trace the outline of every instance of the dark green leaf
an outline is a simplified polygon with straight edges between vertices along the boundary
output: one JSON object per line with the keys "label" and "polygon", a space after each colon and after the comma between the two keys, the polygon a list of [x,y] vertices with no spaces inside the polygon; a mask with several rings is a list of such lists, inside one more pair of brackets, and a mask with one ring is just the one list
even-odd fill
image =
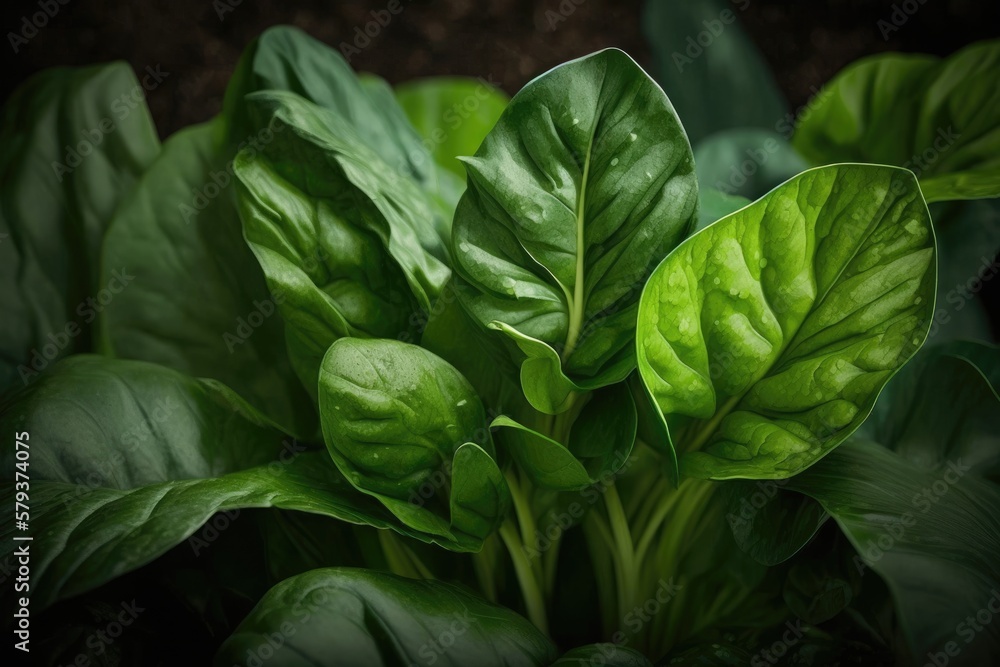
{"label": "dark green leaf", "polygon": [[[272,661],[285,667],[393,667],[398,665],[427,664],[461,667],[539,667],[551,664],[556,656],[555,646],[525,619],[508,610],[475,597],[463,589],[438,581],[419,581],[367,570],[335,568],[317,570],[286,580],[271,590],[223,645],[214,662],[220,667],[248,662],[263,647],[268,647]],[[275,634],[284,638],[276,647],[269,641]]]}
{"label": "dark green leaf", "polygon": [[683,2],[664,0],[647,0],[642,17],[643,31],[655,57],[657,80],[663,85],[694,144],[715,131],[733,128],[756,127],[770,129],[779,127],[786,114],[786,105],[763,58],[739,25],[738,11],[748,5],[720,0],[698,0]]}
{"label": "dark green leaf", "polygon": [[144,91],[127,64],[122,62],[94,67],[53,69],[33,77],[14,92],[4,105],[0,138],[0,281],[5,286],[0,295],[0,389],[33,381],[56,359],[76,351],[92,350],[92,326],[99,313],[108,312],[121,291],[129,292],[133,273],[139,263],[135,257],[107,264],[116,280],[102,280],[99,270],[101,242],[115,209],[159,152],[159,142],[144,99]]}
{"label": "dark green leaf", "polygon": [[625,54],[612,48],[565,64],[528,83],[512,100],[473,158],[465,159],[470,183],[456,211],[453,239],[459,294],[467,311],[483,325],[494,326],[516,343],[527,358],[520,374],[525,395],[535,408],[553,415],[568,408],[575,392],[621,382],[635,365],[632,344],[639,291],[654,265],[680,241],[694,223],[697,193],[690,147],[678,120],[661,89]]}

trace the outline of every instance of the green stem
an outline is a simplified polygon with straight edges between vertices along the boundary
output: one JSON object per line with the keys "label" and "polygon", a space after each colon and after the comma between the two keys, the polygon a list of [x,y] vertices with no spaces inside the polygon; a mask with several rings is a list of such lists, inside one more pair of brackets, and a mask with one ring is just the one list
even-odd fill
{"label": "green stem", "polygon": [[527,558],[516,528],[509,520],[503,523],[499,531],[511,557],[525,604],[529,620],[544,633],[548,636],[548,629],[545,605],[542,594],[534,575],[532,567]]}
{"label": "green stem", "polygon": [[394,534],[389,530],[379,530],[378,535],[380,544],[390,571],[401,576],[417,579],[423,578],[418,570],[408,555],[402,550],[402,546]]}
{"label": "green stem", "polygon": [[497,598],[495,570],[496,545],[495,536],[491,535],[484,541],[482,551],[472,554],[473,567],[481,590],[489,601],[496,602]]}
{"label": "green stem", "polygon": [[609,519],[610,528],[615,545],[615,551],[620,566],[622,579],[619,583],[619,615],[625,614],[632,607],[637,588],[637,572],[635,556],[635,548],[631,535],[627,519],[616,487],[613,483],[605,492],[604,497]]}

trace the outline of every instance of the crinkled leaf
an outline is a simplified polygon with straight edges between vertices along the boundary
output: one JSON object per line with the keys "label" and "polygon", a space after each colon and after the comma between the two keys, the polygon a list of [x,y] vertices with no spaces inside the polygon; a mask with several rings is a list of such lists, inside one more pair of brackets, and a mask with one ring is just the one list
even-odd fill
{"label": "crinkled leaf", "polygon": [[643,291],[637,336],[639,372],[666,419],[685,474],[713,478],[785,478],[809,466],[851,434],[867,416],[881,388],[919,346],[926,335],[935,297],[934,239],[926,206],[912,174],[899,168],[859,165],[840,165],[806,171],[749,206],[693,235],[662,262]]}
{"label": "crinkled leaf", "polygon": [[411,333],[413,316],[430,305],[449,277],[449,269],[424,247],[441,251],[426,196],[411,182],[393,177],[383,161],[336,115],[289,93],[258,93],[246,99],[260,117],[285,128],[262,152],[243,152],[236,160],[241,215],[246,239],[261,265],[272,292],[284,295],[279,307],[286,328],[293,365],[305,385],[314,394],[320,361],[332,342],[346,336],[397,338]]}

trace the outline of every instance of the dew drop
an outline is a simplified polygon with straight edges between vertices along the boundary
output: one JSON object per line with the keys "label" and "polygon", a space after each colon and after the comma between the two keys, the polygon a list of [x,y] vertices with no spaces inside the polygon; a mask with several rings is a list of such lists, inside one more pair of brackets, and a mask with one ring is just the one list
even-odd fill
{"label": "dew drop", "polygon": [[637,139],[637,135],[634,133],[630,133],[629,136],[629,140],[633,142]]}
{"label": "dew drop", "polygon": [[762,257],[759,261],[759,266],[762,268],[766,267],[768,262],[767,263],[767,259]]}
{"label": "dew drop", "polygon": [[468,403],[467,399],[463,399],[456,403],[456,407],[461,407],[467,404]]}
{"label": "dew drop", "polygon": [[922,297],[917,297],[914,302],[914,305],[919,305],[922,301]]}
{"label": "dew drop", "polygon": [[619,159],[617,158],[613,158],[611,161],[611,166],[615,166],[619,163]]}
{"label": "dew drop", "polygon": [[721,283],[721,279],[717,276],[713,279],[713,284],[718,285]]}
{"label": "dew drop", "polygon": [[572,123],[574,126],[578,124],[579,123],[579,119],[577,118],[573,118]]}
{"label": "dew drop", "polygon": [[732,297],[737,295],[739,291],[736,287],[732,287],[731,289],[730,287],[729,293]]}

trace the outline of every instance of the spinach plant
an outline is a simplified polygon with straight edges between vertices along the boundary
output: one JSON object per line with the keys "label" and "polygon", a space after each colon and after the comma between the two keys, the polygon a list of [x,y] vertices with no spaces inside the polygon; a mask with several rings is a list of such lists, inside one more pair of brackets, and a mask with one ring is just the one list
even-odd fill
{"label": "spinach plant", "polygon": [[[117,594],[135,589],[149,607],[180,610],[218,665],[539,665],[760,664],[776,645],[795,664],[921,660],[942,651],[967,665],[1000,658],[1000,623],[955,627],[988,606],[999,582],[998,350],[985,340],[921,347],[937,325],[941,276],[973,272],[967,233],[998,247],[991,203],[965,201],[999,196],[996,43],[978,44],[946,60],[882,56],[853,66],[835,80],[790,142],[765,124],[782,100],[766,97],[748,118],[698,113],[719,104],[716,85],[705,77],[663,77],[672,99],[627,54],[612,48],[560,65],[509,98],[482,82],[450,78],[411,82],[395,91],[377,77],[355,75],[337,52],[290,28],[273,28],[251,43],[233,76],[220,115],[159,142],[146,109],[128,116],[75,167],[60,170],[64,138],[84,135],[136,81],[123,64],[42,72],[10,98],[1,129],[0,249],[3,283],[1,431],[30,442],[30,465],[13,445],[3,447],[3,505],[31,504],[31,581],[23,599],[4,587],[7,603],[29,609],[37,633],[29,646],[52,661],[152,661],[169,636],[152,620],[109,649],[87,641]],[[729,161],[758,142],[775,142],[770,170],[732,189],[718,187]],[[919,171],[907,160],[945,124],[958,138],[941,160]],[[471,100],[477,107],[441,139],[441,111]],[[3,522],[0,559],[13,559],[19,527]],[[108,289],[111,301],[89,310],[87,296]],[[649,12],[651,32],[671,11],[659,5]]]}

